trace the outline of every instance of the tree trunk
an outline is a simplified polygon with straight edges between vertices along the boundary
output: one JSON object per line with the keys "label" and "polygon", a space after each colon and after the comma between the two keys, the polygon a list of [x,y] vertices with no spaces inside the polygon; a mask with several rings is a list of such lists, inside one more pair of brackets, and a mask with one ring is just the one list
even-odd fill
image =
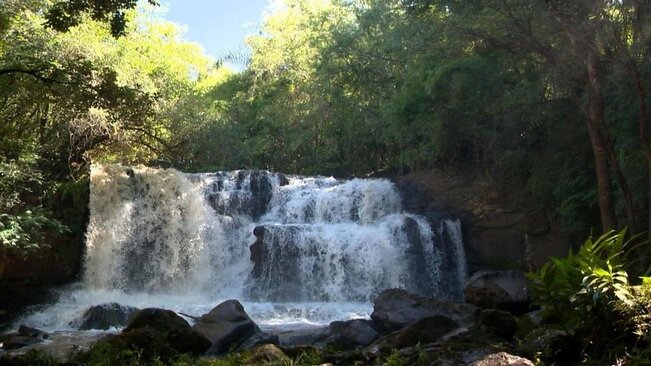
{"label": "tree trunk", "polygon": [[597,184],[597,192],[602,228],[604,232],[612,230],[617,227],[615,216],[615,212],[608,166],[608,153],[602,132],[604,124],[604,106],[602,96],[602,91],[601,77],[598,58],[594,51],[590,50],[586,61],[587,71],[587,126],[595,161],[595,169]]}
{"label": "tree trunk", "polygon": [[616,225],[614,213],[614,207],[608,170],[607,155],[602,143],[601,138],[589,119],[587,123],[588,132],[590,137],[595,163],[595,169],[597,184],[597,191],[600,214],[602,229],[605,232],[614,229]]}
{"label": "tree trunk", "polygon": [[632,76],[639,104],[638,124],[642,149],[646,159],[649,189],[648,206],[648,217],[647,236],[651,241],[651,138],[649,135],[649,126],[647,116],[647,96],[645,87],[637,65],[634,60],[629,63],[629,70]]}
{"label": "tree trunk", "polygon": [[634,205],[633,192],[623,171],[619,162],[616,151],[608,133],[604,125],[600,125],[600,134],[608,155],[608,161],[612,172],[614,172],[619,187],[623,195],[628,225],[628,232],[633,235],[638,232]]}

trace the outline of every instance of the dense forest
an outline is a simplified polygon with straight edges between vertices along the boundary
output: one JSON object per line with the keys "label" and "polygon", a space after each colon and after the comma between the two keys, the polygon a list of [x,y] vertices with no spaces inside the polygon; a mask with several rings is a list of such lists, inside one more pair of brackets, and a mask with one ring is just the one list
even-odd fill
{"label": "dense forest", "polygon": [[[223,60],[213,60],[196,44],[184,41],[180,27],[162,18],[155,1],[0,0],[0,253],[25,253],[49,246],[57,236],[70,237],[84,232],[84,210],[71,212],[67,203],[84,197],[91,163],[113,162],[168,167],[190,172],[241,169],[265,169],[287,173],[350,176],[395,176],[434,168],[460,170],[502,189],[526,189],[532,198],[529,204],[550,214],[574,237],[627,228],[629,236],[651,237],[651,2],[645,0],[604,1],[526,0],[286,0],[278,3],[265,18],[259,33],[246,39],[251,55],[235,53]],[[226,61],[240,63],[244,71],[229,70]]]}
{"label": "dense forest", "polygon": [[0,15],[1,169],[0,182],[3,211],[2,246],[23,247],[36,244],[39,228],[49,225],[63,231],[49,205],[51,199],[85,176],[88,163],[112,161],[167,166],[189,171],[258,168],[296,173],[350,176],[399,174],[436,166],[470,169],[479,178],[508,186],[528,187],[536,204],[558,216],[567,230],[580,232],[628,226],[633,233],[647,233],[650,217],[651,138],[648,133],[651,30],[651,6],[645,1],[604,2],[524,1],[286,1],[265,19],[260,35],[249,37],[250,57],[235,55],[231,57],[247,67],[237,74],[208,58],[197,45],[185,42],[178,27],[157,17],[155,5],[134,11],[135,2],[65,2],[4,0]]}

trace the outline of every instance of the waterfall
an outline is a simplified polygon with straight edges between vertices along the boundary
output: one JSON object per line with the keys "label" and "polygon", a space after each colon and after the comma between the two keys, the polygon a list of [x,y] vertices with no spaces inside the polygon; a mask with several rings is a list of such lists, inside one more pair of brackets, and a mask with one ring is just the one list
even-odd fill
{"label": "waterfall", "polygon": [[[88,225],[82,284],[61,301],[57,315],[86,303],[93,305],[109,299],[133,306],[160,306],[192,313],[214,306],[218,299],[237,298],[244,301],[252,317],[260,322],[288,316],[326,321],[368,314],[372,300],[382,289],[398,287],[428,296],[459,298],[467,270],[459,220],[444,220],[432,223],[423,217],[403,211],[400,194],[395,185],[386,179],[363,179],[339,180],[334,178],[293,176],[263,171],[245,171],[187,174],[174,170],[114,165],[94,165],[91,172],[90,220]],[[47,324],[48,315],[41,314],[40,319]]]}

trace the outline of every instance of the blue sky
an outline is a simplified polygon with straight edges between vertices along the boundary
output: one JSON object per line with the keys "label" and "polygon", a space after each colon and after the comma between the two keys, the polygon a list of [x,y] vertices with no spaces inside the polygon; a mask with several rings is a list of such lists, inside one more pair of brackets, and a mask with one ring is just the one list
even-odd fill
{"label": "blue sky", "polygon": [[243,48],[243,41],[246,35],[258,32],[264,11],[269,1],[267,0],[160,0],[161,5],[169,9],[164,17],[173,22],[187,26],[185,39],[201,44],[208,54],[218,59],[231,52],[241,53]]}

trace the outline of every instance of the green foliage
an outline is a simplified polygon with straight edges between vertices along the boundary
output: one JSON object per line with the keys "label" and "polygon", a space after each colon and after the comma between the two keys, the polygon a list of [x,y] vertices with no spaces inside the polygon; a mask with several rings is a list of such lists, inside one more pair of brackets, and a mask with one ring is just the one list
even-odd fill
{"label": "green foliage", "polygon": [[[42,351],[38,350],[31,350],[20,356],[19,355],[17,360],[8,361],[8,364],[15,364],[19,365],[21,364],[33,366],[55,366],[60,364],[55,358],[48,354]],[[3,363],[3,358],[0,358],[0,363]]]}
{"label": "green foliage", "polygon": [[386,358],[382,365],[385,366],[405,366],[408,364],[406,359],[402,356],[400,354],[397,350],[393,350],[390,355]]}
{"label": "green foliage", "polygon": [[[218,82],[223,74],[197,45],[182,41],[179,27],[156,17],[154,8],[134,10],[136,1],[21,1],[9,0],[0,11],[0,116],[0,250],[22,251],[53,243],[61,235],[80,238],[85,225],[87,186],[83,182],[90,162],[115,161],[134,163],[182,161],[191,139],[212,120],[211,101],[203,96],[206,89]],[[125,33],[118,39],[112,37],[110,19],[119,19]],[[43,26],[47,19],[54,28],[67,31],[62,33]]]}
{"label": "green foliage", "polygon": [[626,241],[626,230],[618,232],[609,232],[595,239],[589,237],[576,254],[570,253],[566,258],[554,258],[538,271],[527,274],[532,282],[531,290],[535,302],[542,307],[548,322],[552,322],[566,329],[583,342],[583,351],[588,358],[602,362],[611,362],[614,358],[641,359],[649,352],[648,332],[651,326],[651,278],[643,276],[641,285],[633,285],[626,270],[636,265],[631,255],[639,255],[639,248]]}
{"label": "green foliage", "polygon": [[[126,25],[125,14],[124,10],[134,8],[137,4],[137,0],[93,0],[91,1],[83,0],[56,1],[46,14],[47,25],[59,31],[66,31],[80,23],[83,13],[89,13],[92,18],[97,21],[109,21],[112,35],[116,37],[123,35]],[[154,5],[158,4],[153,0],[147,0],[150,4]]]}
{"label": "green foliage", "polygon": [[631,248],[627,248],[626,235],[626,230],[618,232],[608,232],[595,239],[589,238],[585,241],[576,254],[570,253],[566,258],[553,258],[536,272],[531,272],[527,274],[532,283],[531,291],[536,303],[543,307],[549,317],[556,319],[562,324],[571,327],[584,320],[586,315],[599,308],[606,307],[613,310],[618,303],[631,304],[633,295],[625,267],[626,256],[631,253]]}
{"label": "green foliage", "polygon": [[47,246],[46,233],[57,233],[62,234],[67,232],[68,228],[49,214],[43,207],[38,198],[45,189],[43,179],[36,168],[34,160],[29,158],[16,161],[0,161],[0,201],[3,205],[0,214],[0,252],[19,252],[36,249]]}
{"label": "green foliage", "polygon": [[[214,64],[197,46],[183,41],[178,27],[157,17],[156,9],[131,0],[9,1],[0,10],[0,160],[4,165],[32,159],[31,171],[45,189],[37,193],[20,193],[22,205],[5,214],[5,242],[25,242],[26,211],[52,219],[49,198],[68,180],[79,180],[90,161],[171,166],[190,171],[250,168],[309,174],[357,175],[405,173],[437,166],[459,167],[508,189],[526,187],[536,208],[546,211],[571,234],[581,238],[598,223],[600,195],[596,187],[594,150],[586,128],[590,100],[604,110],[601,134],[609,141],[609,173],[616,217],[637,232],[645,231],[649,214],[648,170],[641,133],[644,107],[649,102],[651,82],[649,5],[643,2],[549,2],[545,5],[522,0],[467,2],[440,0],[416,1],[394,0],[279,0],[263,24],[260,33],[247,39],[252,54],[245,71],[237,74]],[[591,53],[600,61],[599,91],[593,93],[586,83],[586,55]],[[618,283],[624,279],[607,268],[589,281]],[[631,188],[633,219],[627,211],[626,184]],[[77,232],[84,220],[67,223]],[[636,83],[632,71],[638,71],[640,83]],[[610,176],[620,166],[621,176]]]}

